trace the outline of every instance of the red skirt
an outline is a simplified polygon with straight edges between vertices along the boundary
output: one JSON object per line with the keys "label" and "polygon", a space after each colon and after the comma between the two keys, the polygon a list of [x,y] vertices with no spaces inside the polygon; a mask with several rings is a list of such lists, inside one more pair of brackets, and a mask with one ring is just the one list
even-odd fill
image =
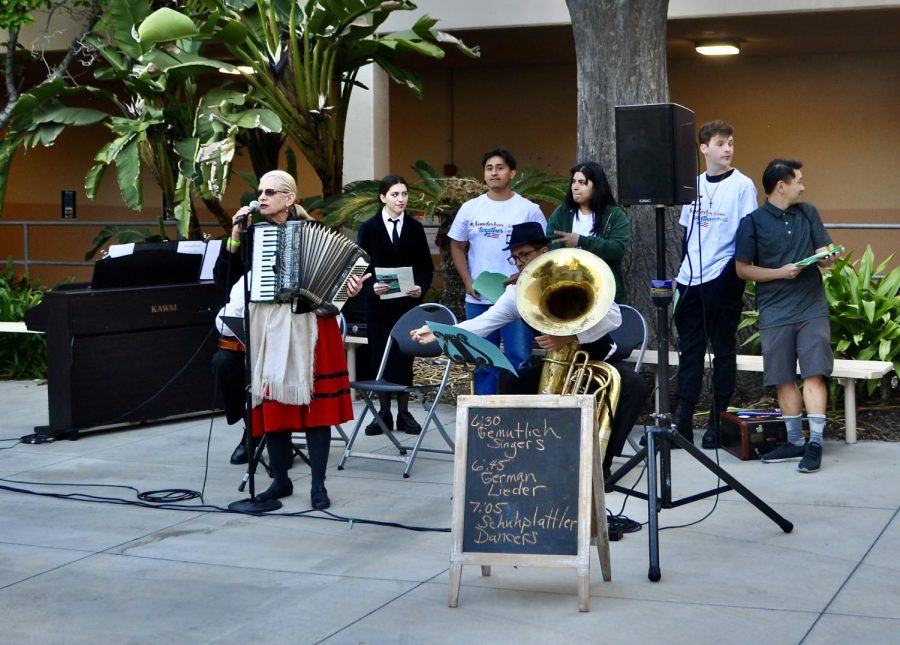
{"label": "red skirt", "polygon": [[354,419],[344,345],[336,317],[317,317],[318,338],[315,348],[314,378],[310,405],[291,405],[273,401],[266,401],[252,410],[252,429],[254,437],[260,437],[262,433],[283,431],[302,432],[311,427],[331,426]]}

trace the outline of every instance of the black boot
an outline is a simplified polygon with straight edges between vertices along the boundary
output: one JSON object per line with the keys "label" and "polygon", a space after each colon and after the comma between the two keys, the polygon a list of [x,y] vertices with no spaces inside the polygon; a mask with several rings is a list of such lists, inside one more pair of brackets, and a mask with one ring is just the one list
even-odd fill
{"label": "black boot", "polygon": [[266,501],[290,496],[293,492],[293,484],[288,475],[288,468],[291,461],[293,449],[291,439],[293,434],[289,431],[265,433],[269,459],[269,465],[272,471],[273,481],[267,489],[256,496],[256,501]]}
{"label": "black boot", "polygon": [[235,448],[230,458],[230,463],[234,465],[245,464],[248,462],[248,454],[246,444],[248,430],[245,425],[241,441],[238,444]]}
{"label": "black boot", "polygon": [[693,428],[694,405],[684,401],[679,401],[677,405],[673,421],[677,430],[686,440],[692,444],[694,443]]}
{"label": "black boot", "polygon": [[727,402],[723,406],[717,402],[715,406],[710,409],[710,417],[707,429],[702,438],[702,447],[705,449],[715,449],[720,447],[720,436],[719,432],[721,413],[727,411]]}
{"label": "black boot", "polygon": [[313,509],[322,510],[329,508],[331,503],[324,485],[331,441],[331,427],[322,427],[306,428],[306,439],[311,472],[311,503]]}

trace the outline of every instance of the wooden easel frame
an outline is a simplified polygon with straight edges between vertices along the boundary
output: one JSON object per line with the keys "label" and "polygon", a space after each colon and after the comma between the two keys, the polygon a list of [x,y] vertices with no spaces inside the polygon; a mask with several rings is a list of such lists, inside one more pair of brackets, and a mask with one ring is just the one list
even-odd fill
{"label": "wooden easel frame", "polygon": [[[457,403],[456,448],[455,452],[448,603],[449,607],[458,607],[462,568],[464,564],[481,565],[482,576],[489,576],[491,564],[510,566],[572,567],[576,568],[579,611],[589,612],[591,517],[591,500],[594,499],[593,521],[597,534],[597,546],[604,581],[611,580],[609,544],[601,456],[593,435],[596,427],[593,397],[588,395],[568,396],[546,395],[497,395],[493,396],[460,396]],[[581,410],[579,463],[577,555],[518,554],[469,552],[463,551],[465,510],[465,495],[468,459],[468,421],[470,408],[573,408]]]}

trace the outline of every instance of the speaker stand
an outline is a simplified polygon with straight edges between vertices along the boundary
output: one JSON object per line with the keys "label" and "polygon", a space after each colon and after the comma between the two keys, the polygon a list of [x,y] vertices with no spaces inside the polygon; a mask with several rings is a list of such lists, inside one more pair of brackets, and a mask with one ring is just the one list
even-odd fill
{"label": "speaker stand", "polygon": [[[794,524],[782,517],[673,428],[669,414],[668,307],[672,299],[671,285],[666,290],[665,234],[665,207],[657,205],[656,210],[657,275],[652,294],[657,309],[658,365],[659,410],[656,415],[658,425],[646,429],[646,445],[606,480],[605,492],[617,491],[648,501],[649,579],[655,582],[661,580],[658,515],[662,508],[673,508],[734,489],[788,534],[792,531]],[[672,500],[671,485],[671,450],[673,442],[728,484],[677,500]],[[642,462],[647,462],[647,495],[617,485],[624,475]],[[659,456],[659,473],[657,469],[657,452]]]}

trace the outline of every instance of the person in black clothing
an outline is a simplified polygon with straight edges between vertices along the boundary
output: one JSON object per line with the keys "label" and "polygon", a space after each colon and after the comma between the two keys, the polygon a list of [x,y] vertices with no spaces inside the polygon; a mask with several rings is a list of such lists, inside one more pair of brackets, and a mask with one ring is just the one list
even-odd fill
{"label": "person in black clothing", "polygon": [[[215,383],[221,395],[227,423],[231,425],[244,421],[243,435],[230,457],[230,464],[246,464],[248,460],[246,444],[247,421],[245,415],[245,400],[246,376],[244,346],[222,320],[223,316],[244,317],[244,309],[241,297],[233,298],[229,294],[229,299],[217,315],[215,323],[219,333],[218,347],[212,358],[212,367]],[[230,291],[243,290],[243,282],[238,280]]]}
{"label": "person in black clothing", "polygon": [[[359,228],[358,245],[369,254],[372,261],[367,273],[376,274],[376,268],[412,267],[414,286],[400,297],[384,298],[391,288],[387,283],[375,280],[363,286],[368,332],[368,344],[373,373],[377,373],[393,326],[407,311],[420,304],[433,279],[433,262],[422,224],[405,211],[408,201],[407,182],[399,175],[388,175],[382,179],[379,188],[379,196],[383,207]],[[394,347],[389,356],[383,376],[386,380],[403,385],[412,385],[412,358],[401,353]],[[397,430],[412,434],[421,433],[421,427],[408,410],[409,394],[400,392],[397,396]],[[390,393],[379,393],[379,415],[389,429],[394,430]],[[364,429],[367,435],[382,434],[381,428],[376,419]]]}

